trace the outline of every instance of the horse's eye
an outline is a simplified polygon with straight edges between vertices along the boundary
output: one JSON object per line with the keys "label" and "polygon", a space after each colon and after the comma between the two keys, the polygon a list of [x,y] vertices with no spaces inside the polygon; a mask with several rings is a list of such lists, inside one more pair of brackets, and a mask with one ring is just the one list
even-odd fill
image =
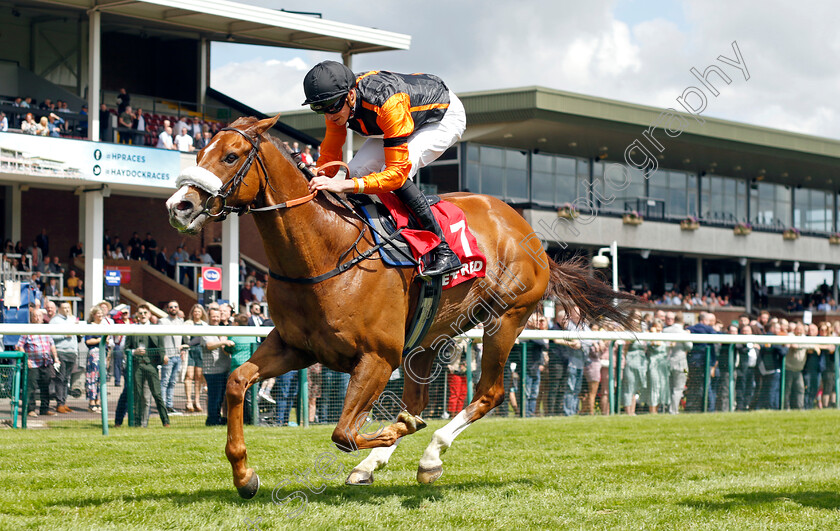
{"label": "horse's eye", "polygon": [[238,157],[235,153],[230,153],[225,157],[224,161],[228,163],[232,163],[236,161]]}

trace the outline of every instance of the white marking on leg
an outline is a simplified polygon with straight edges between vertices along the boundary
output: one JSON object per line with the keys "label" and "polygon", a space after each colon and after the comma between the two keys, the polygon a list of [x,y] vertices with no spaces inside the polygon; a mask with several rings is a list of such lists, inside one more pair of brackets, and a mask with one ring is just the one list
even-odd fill
{"label": "white marking on leg", "polygon": [[426,449],[419,463],[420,467],[427,470],[442,465],[442,461],[440,457],[451,445],[457,436],[469,426],[471,422],[467,420],[466,410],[462,410],[459,414],[443,427],[437,430],[434,434],[432,440]]}
{"label": "white marking on leg", "polygon": [[400,437],[391,447],[382,447],[374,448],[364,460],[356,466],[354,470],[362,470],[371,473],[386,466],[391,456],[396,449],[401,439]]}

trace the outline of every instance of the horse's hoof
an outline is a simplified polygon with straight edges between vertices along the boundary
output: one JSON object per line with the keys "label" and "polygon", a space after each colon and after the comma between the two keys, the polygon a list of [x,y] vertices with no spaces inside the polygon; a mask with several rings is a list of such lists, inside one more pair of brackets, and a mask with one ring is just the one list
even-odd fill
{"label": "horse's hoof", "polygon": [[443,471],[442,466],[437,466],[429,469],[425,469],[421,467],[418,468],[417,477],[417,481],[422,484],[431,484],[435,481],[442,475]]}
{"label": "horse's hoof", "polygon": [[237,487],[237,491],[241,498],[246,499],[252,499],[256,494],[259,489],[260,485],[260,481],[259,477],[256,472],[253,472],[251,479],[247,483],[241,487]]}
{"label": "horse's hoof", "polygon": [[345,482],[346,485],[371,485],[374,481],[373,474],[364,470],[354,468],[348,477]]}
{"label": "horse's hoof", "polygon": [[410,429],[409,433],[414,433],[426,427],[428,425],[418,416],[413,415],[406,411],[401,411],[397,418],[397,421],[402,422]]}

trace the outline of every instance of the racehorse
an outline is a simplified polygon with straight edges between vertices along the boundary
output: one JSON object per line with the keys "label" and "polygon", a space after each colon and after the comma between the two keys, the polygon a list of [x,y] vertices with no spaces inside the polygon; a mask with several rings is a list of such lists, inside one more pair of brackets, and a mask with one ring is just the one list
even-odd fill
{"label": "racehorse", "polygon": [[[351,374],[343,409],[331,438],[341,450],[374,449],[347,477],[347,484],[372,484],[374,471],[386,465],[400,438],[426,426],[419,416],[427,405],[429,377],[435,357],[451,345],[450,337],[484,323],[481,375],[472,402],[445,426],[437,430],[419,462],[417,481],[431,484],[443,473],[441,455],[450,447],[457,435],[504,400],[504,366],[516,339],[542,298],[555,297],[566,310],[576,305],[586,320],[605,318],[630,326],[630,315],[624,303],[632,297],[615,292],[601,280],[595,278],[581,260],[557,264],[548,257],[530,225],[513,208],[493,197],[467,193],[446,194],[441,197],[462,209],[487,261],[487,277],[471,279],[443,292],[436,317],[418,350],[402,359],[406,330],[419,289],[414,268],[385,266],[380,259],[362,260],[323,281],[306,283],[300,280],[324,275],[375,245],[371,236],[349,210],[328,197],[309,193],[308,181],[283,146],[267,133],[277,119],[240,118],[217,134],[197,155],[197,166],[186,170],[178,179],[179,189],[166,201],[171,224],[181,232],[196,233],[209,221],[234,213],[252,213],[263,242],[272,276],[265,293],[274,328],[252,357],[229,376],[226,388],[228,411],[226,454],[232,466],[234,484],[242,498],[253,498],[259,487],[259,477],[248,465],[243,433],[243,403],[246,390],[256,382],[319,363],[333,370]],[[371,434],[360,430],[394,370],[403,363],[406,374],[402,399],[405,408],[393,423]]]}

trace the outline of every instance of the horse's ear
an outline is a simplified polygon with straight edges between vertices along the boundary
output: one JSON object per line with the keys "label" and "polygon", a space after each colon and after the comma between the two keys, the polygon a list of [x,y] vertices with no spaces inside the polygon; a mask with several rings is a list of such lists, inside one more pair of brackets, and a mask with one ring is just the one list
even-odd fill
{"label": "horse's ear", "polygon": [[267,118],[259,121],[253,126],[253,130],[257,135],[261,135],[275,125],[281,115],[279,113],[272,118]]}

